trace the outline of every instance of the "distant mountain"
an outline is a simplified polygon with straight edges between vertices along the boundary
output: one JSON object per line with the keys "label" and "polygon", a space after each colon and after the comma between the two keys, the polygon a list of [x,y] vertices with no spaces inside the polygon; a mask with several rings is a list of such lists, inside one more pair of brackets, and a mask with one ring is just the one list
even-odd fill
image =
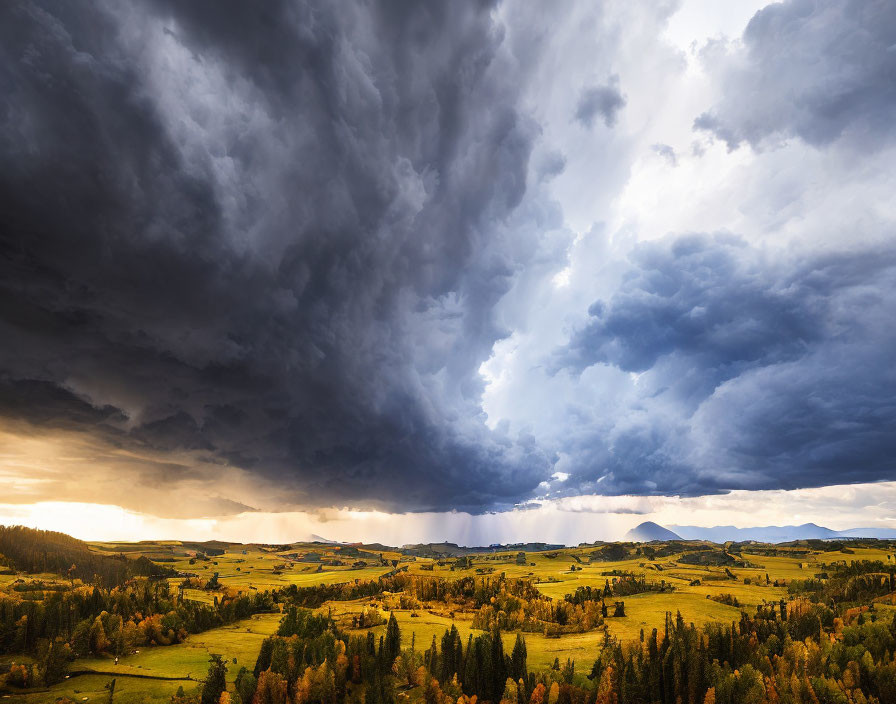
{"label": "distant mountain", "polygon": [[813,539],[829,540],[840,538],[867,538],[896,539],[896,530],[885,528],[859,528],[837,531],[812,523],[808,523],[800,525],[774,526],[739,528],[733,526],[716,526],[712,527],[690,526],[670,526],[685,540],[706,540],[718,543],[729,541],[751,541],[777,543]]}
{"label": "distant mountain", "polygon": [[636,542],[666,541],[673,540],[682,540],[681,536],[670,530],[653,522],[647,521],[630,530],[625,536],[625,541]]}
{"label": "distant mountain", "polygon": [[694,540],[709,540],[713,542],[722,543],[728,541],[753,541],[774,543],[805,539],[829,539],[837,537],[836,532],[827,528],[819,526],[813,523],[808,523],[797,526],[773,526],[742,528],[731,526],[702,527],[698,526],[673,526],[676,532],[685,539]]}
{"label": "distant mountain", "polygon": [[331,540],[320,536],[313,533],[309,542],[315,543],[332,544],[334,545],[339,544],[338,541]]}
{"label": "distant mountain", "polygon": [[866,527],[864,528],[854,528],[837,532],[838,537],[849,538],[847,537],[862,538],[875,538],[889,540],[896,539],[896,529],[883,528],[877,527]]}

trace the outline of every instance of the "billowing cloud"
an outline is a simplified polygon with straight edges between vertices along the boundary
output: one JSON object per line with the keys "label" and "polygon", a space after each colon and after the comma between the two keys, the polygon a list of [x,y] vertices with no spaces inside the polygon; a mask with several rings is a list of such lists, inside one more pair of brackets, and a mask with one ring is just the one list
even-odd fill
{"label": "billowing cloud", "polygon": [[896,252],[860,251],[772,258],[731,236],[682,236],[638,245],[630,257],[630,268],[622,274],[623,283],[609,300],[592,303],[588,320],[553,357],[554,372],[577,375],[597,364],[636,375],[638,393],[622,417],[610,421],[609,433],[587,434],[566,448],[573,477],[612,493],[703,493],[728,489],[818,486],[846,481],[873,481],[892,477],[896,432],[896,380],[889,361],[896,350],[896,334],[887,322],[896,285]]}
{"label": "billowing cloud", "polygon": [[[108,503],[171,520],[220,516],[260,526],[274,511],[372,510],[379,515],[457,511],[510,537],[513,525],[538,525],[533,501],[568,515],[649,515],[660,495],[700,496],[893,479],[896,424],[891,311],[896,280],[893,113],[896,24],[890,3],[789,2],[717,14],[692,4],[565,3],[561,12],[509,1],[450,7],[318,2],[77,4],[25,0],[0,7],[0,476],[7,480],[7,502],[21,507],[50,499]],[[526,506],[503,520],[491,511]]]}
{"label": "billowing cloud", "polygon": [[504,76],[516,68],[488,6],[448,8],[286,3],[251,8],[241,3],[77,6],[50,2],[6,4],[2,23],[2,265],[3,414],[39,426],[89,432],[100,442],[153,453],[192,453],[278,481],[295,504],[344,502],[413,508],[482,507],[512,503],[549,474],[550,460],[538,447],[492,433],[479,419],[479,362],[506,332],[490,311],[529,256],[533,245],[503,225],[526,191],[528,162],[537,127],[518,107],[517,89]]}
{"label": "billowing cloud", "polygon": [[695,125],[714,134],[733,148],[745,141],[756,147],[770,141],[796,137],[819,147],[843,137],[866,151],[876,149],[881,139],[891,137],[896,105],[896,6],[884,0],[870,2],[829,0],[790,0],[763,8],[752,19],[744,32],[742,46],[729,47],[723,42],[711,43],[704,51],[710,70],[717,72],[722,94],[716,105],[696,119]]}

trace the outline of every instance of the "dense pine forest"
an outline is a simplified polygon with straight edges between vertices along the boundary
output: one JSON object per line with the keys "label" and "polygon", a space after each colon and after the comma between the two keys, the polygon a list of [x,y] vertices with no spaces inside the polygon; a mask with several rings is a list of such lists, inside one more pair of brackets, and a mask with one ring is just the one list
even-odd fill
{"label": "dense pine forest", "polygon": [[91,551],[87,544],[65,534],[51,531],[36,530],[19,526],[0,526],[0,564],[8,570],[17,570],[30,573],[54,573],[92,583],[108,586],[120,585],[130,578],[137,576],[165,577],[175,575],[175,570],[155,563],[143,556],[131,560],[123,555],[104,555]]}

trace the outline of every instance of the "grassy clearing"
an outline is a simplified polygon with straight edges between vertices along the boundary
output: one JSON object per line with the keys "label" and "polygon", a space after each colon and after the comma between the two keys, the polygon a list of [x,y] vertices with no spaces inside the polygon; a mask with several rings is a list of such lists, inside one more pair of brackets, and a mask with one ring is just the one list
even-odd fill
{"label": "grassy clearing", "polygon": [[[374,579],[391,570],[391,566],[374,565],[369,558],[367,567],[355,568],[351,566],[356,559],[341,557],[332,546],[313,544],[300,544],[278,551],[266,547],[251,545],[239,546],[229,549],[223,555],[208,555],[206,559],[197,558],[198,547],[177,541],[161,541],[140,543],[92,543],[94,551],[110,554],[122,552],[130,557],[145,556],[180,572],[194,574],[205,580],[211,580],[217,573],[220,583],[226,587],[244,591],[255,590],[262,591],[286,588],[292,584],[299,586],[344,583],[349,581]],[[339,559],[346,564],[334,566],[301,561],[309,552],[319,555],[322,561]],[[400,559],[398,553],[382,553],[385,559]],[[206,601],[198,595],[191,593],[188,597]]]}
{"label": "grassy clearing", "polygon": [[[623,618],[608,618],[608,626],[610,634],[624,640],[638,639],[642,628],[649,634],[651,628],[662,628],[667,610],[676,613],[679,609],[686,621],[700,625],[710,622],[730,623],[739,619],[741,610],[707,599],[698,593],[667,593],[633,596],[625,599],[627,616]],[[575,660],[582,666],[596,657],[604,638],[602,629],[580,634],[565,634],[558,638],[552,638],[536,633],[525,633],[530,666],[536,668],[549,667],[557,657],[562,663],[568,658]],[[430,646],[433,636],[439,641],[447,628],[456,625],[465,644],[470,633],[476,634],[482,632],[472,628],[472,614],[458,614],[453,618],[433,614],[423,610],[416,611],[417,617],[412,616],[410,611],[395,609],[394,613],[402,631],[402,642],[406,648],[414,638],[416,648],[423,650]],[[358,600],[350,602],[328,602],[321,611],[331,610],[334,617],[360,613],[370,600]],[[513,647],[516,633],[504,633],[503,637],[508,651]],[[385,633],[385,625],[371,628],[377,638]],[[348,631],[357,635],[364,635],[368,628]]]}
{"label": "grassy clearing", "polygon": [[66,696],[76,701],[108,701],[108,691],[103,688],[114,676],[116,680],[115,697],[116,704],[168,702],[180,685],[188,692],[198,684],[188,679],[178,681],[145,679],[126,676],[137,675],[202,679],[206,674],[210,652],[225,656],[228,668],[228,682],[232,683],[240,666],[254,667],[262,640],[275,632],[280,620],[280,614],[262,614],[227,626],[191,636],[183,643],[171,646],[142,648],[138,654],[122,657],[117,667],[112,658],[91,658],[78,660],[73,666],[72,670],[93,670],[111,674],[77,676],[46,690],[19,695],[7,700],[32,704],[51,702],[59,697]]}
{"label": "grassy clearing", "polygon": [[[625,597],[626,618],[608,618],[607,625],[610,635],[626,641],[639,639],[642,629],[647,636],[653,628],[663,629],[666,613],[680,613],[686,622],[699,626],[709,623],[729,623],[739,620],[741,609],[753,610],[758,604],[777,601],[788,594],[785,586],[771,586],[777,580],[805,579],[822,570],[822,563],[830,564],[838,560],[879,559],[886,561],[886,553],[880,550],[856,549],[854,553],[826,552],[772,556],[757,555],[745,550],[742,556],[751,567],[729,567],[731,578],[723,567],[679,563],[680,553],[652,561],[640,556],[620,561],[588,562],[591,548],[562,549],[555,558],[537,553],[527,554],[527,565],[516,565],[515,552],[494,557],[475,556],[472,568],[460,570],[436,563],[431,571],[422,568],[428,561],[419,560],[408,565],[409,572],[449,579],[477,575],[477,569],[492,567],[495,575],[503,572],[509,577],[527,577],[535,580],[539,591],[555,599],[561,599],[581,586],[601,587],[614,577],[608,572],[623,571],[645,576],[651,582],[665,582],[675,588],[673,592],[649,593]],[[602,629],[580,634],[566,634],[556,639],[533,633],[525,633],[531,668],[549,667],[557,657],[563,663],[568,657],[576,660],[580,668],[590,664],[599,651],[604,638]],[[418,649],[428,648],[433,637],[439,638],[454,623],[465,642],[472,631],[472,614],[457,613],[454,619],[420,610],[414,618],[409,611],[395,610],[406,646],[414,636]],[[332,609],[334,616],[358,613],[374,599],[350,602],[329,602],[323,609]],[[707,597],[730,594],[738,600],[740,608],[720,603]],[[508,633],[504,635],[506,648],[511,648],[516,634]],[[384,631],[384,626],[372,629],[378,638]],[[581,569],[569,571],[572,564]],[[699,586],[690,584],[699,579]],[[352,633],[364,634],[363,629]]]}

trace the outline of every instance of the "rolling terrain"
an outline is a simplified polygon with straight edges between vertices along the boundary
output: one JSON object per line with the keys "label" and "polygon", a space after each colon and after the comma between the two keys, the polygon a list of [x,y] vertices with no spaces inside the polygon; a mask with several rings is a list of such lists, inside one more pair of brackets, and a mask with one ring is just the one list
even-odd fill
{"label": "rolling terrain", "polygon": [[[505,653],[513,651],[518,634],[524,638],[529,671],[548,677],[568,664],[570,686],[589,687],[588,673],[609,643],[643,644],[654,630],[662,634],[673,617],[696,628],[725,628],[749,615],[803,598],[799,590],[824,584],[833,570],[851,564],[894,565],[894,544],[882,541],[802,541],[785,545],[749,543],[720,545],[704,541],[663,540],[642,532],[651,542],[599,543],[569,547],[534,545],[535,551],[494,547],[478,552],[447,544],[403,547],[315,542],[274,545],[177,541],[101,543],[62,542],[65,550],[102,563],[111,559],[129,577],[109,589],[110,608],[90,607],[99,593],[89,581],[60,572],[19,569],[19,561],[7,558],[0,580],[0,606],[19,609],[26,619],[49,618],[58,604],[81,598],[87,624],[83,642],[75,622],[30,640],[16,640],[22,617],[7,627],[1,659],[0,693],[16,701],[103,701],[110,681],[115,679],[115,702],[169,702],[181,689],[187,698],[202,687],[211,653],[220,654],[227,666],[226,686],[237,699],[236,679],[242,668],[255,671],[265,638],[275,633],[290,608],[306,608],[326,619],[346,640],[388,640],[393,617],[400,632],[400,646],[421,654],[454,628],[464,644],[499,629]],[[65,676],[45,677],[47,641],[66,648]],[[890,589],[891,566],[885,590],[877,589],[877,614],[891,614],[896,597]],[[117,621],[116,594],[124,594],[147,605]],[[39,553],[60,544],[60,538],[34,535]],[[423,687],[410,686],[401,693],[414,699],[423,695]],[[141,575],[133,567],[148,563],[160,568]],[[22,683],[16,674],[23,665],[28,675]],[[40,617],[37,604],[46,605]]]}

